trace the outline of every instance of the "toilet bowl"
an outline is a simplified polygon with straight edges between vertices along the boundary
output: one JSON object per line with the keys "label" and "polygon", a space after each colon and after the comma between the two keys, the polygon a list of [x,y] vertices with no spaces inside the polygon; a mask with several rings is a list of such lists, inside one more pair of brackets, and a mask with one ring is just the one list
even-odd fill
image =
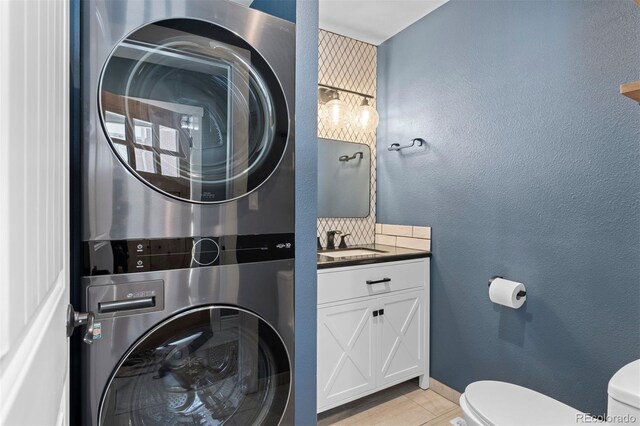
{"label": "toilet bowl", "polygon": [[608,385],[608,400],[607,419],[611,424],[640,425],[640,359],[628,364],[614,374]]}
{"label": "toilet bowl", "polygon": [[[496,381],[479,381],[469,384],[460,398],[460,406],[463,412],[467,426],[475,426],[506,425],[510,426],[531,425],[548,426],[596,423],[589,415],[536,391],[514,384]],[[609,383],[608,392],[609,396],[608,405],[607,422],[613,424],[640,425],[640,359],[625,366],[614,375]]]}

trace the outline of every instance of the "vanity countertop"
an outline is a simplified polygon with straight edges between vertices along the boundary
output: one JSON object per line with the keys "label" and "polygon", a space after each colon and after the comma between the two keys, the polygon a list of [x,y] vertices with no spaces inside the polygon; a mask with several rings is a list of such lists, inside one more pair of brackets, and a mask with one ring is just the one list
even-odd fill
{"label": "vanity countertop", "polygon": [[358,249],[369,249],[383,252],[378,254],[344,257],[334,257],[324,256],[323,253],[328,253],[340,250],[327,250],[319,251],[317,257],[317,269],[323,269],[350,266],[380,263],[404,260],[420,258],[431,257],[431,251],[419,250],[376,244],[369,244],[348,248],[353,250]]}

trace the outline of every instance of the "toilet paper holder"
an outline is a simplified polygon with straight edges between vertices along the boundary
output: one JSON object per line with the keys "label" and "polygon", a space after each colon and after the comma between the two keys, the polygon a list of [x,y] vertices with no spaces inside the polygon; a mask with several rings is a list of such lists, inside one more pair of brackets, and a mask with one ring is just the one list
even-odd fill
{"label": "toilet paper holder", "polygon": [[[526,296],[526,291],[522,290],[524,291],[519,291],[516,295],[516,299],[519,300],[524,297]],[[488,287],[490,287],[493,281],[498,278],[503,278],[501,279],[505,278],[501,276],[494,276],[489,280],[488,285]]]}

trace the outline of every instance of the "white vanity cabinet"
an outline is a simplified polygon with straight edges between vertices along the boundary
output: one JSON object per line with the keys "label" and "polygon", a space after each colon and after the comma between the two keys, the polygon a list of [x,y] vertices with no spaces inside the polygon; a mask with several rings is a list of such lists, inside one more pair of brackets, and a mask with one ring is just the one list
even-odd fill
{"label": "white vanity cabinet", "polygon": [[317,377],[318,413],[420,375],[420,386],[426,389],[428,385],[429,303],[429,258],[416,259],[365,265],[323,269],[318,270],[318,366]]}

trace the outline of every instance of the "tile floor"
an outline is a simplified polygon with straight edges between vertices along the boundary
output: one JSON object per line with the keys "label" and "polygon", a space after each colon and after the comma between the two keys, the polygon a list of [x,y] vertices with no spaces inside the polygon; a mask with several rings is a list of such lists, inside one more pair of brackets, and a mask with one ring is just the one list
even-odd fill
{"label": "tile floor", "polygon": [[352,402],[343,406],[318,414],[318,426],[339,425],[384,425],[403,426],[407,425],[442,426],[451,426],[450,420],[457,417],[464,417],[459,406],[429,389],[425,391],[419,388],[417,378]]}

